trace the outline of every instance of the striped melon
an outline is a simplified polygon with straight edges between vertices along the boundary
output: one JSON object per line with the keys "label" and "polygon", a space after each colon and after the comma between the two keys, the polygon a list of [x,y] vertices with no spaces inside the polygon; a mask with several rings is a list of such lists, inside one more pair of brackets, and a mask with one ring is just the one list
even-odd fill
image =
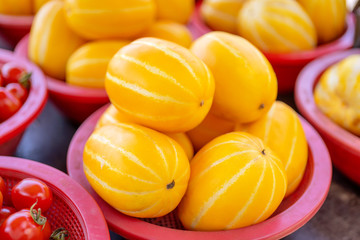
{"label": "striped melon", "polygon": [[158,20],[169,20],[184,24],[186,24],[189,20],[194,9],[195,4],[195,0],[154,0],[156,4],[157,16]]}
{"label": "striped melon", "polygon": [[300,183],[304,174],[308,157],[308,148],[305,134],[300,121],[295,111],[285,103],[277,101],[273,105],[267,114],[255,122],[242,126],[237,126],[236,130],[241,131],[245,131],[258,137],[263,140],[264,144],[270,147],[277,155],[283,163],[287,177],[288,182],[286,196],[287,196],[294,192]]}
{"label": "striped melon", "polygon": [[343,59],[343,60],[327,69],[320,79],[314,91],[314,98],[317,105],[322,112],[335,122],[344,128],[353,133],[360,136],[360,54],[356,54]]}
{"label": "striped melon", "polygon": [[141,37],[153,37],[171,41],[180,45],[187,48],[190,47],[192,41],[192,37],[191,33],[186,26],[173,21],[162,20],[156,22],[151,26],[144,32],[141,35]]}
{"label": "striped melon", "polygon": [[309,16],[300,5],[300,4],[292,0],[250,0],[245,3],[238,16],[238,31],[240,35],[247,39],[264,52],[277,53],[285,53],[313,49],[317,44],[317,40],[315,27]]}
{"label": "striped melon", "polygon": [[195,151],[199,151],[202,147],[215,138],[219,136],[230,132],[234,130],[235,126],[235,123],[226,120],[218,117],[213,114],[210,111],[208,114],[202,122],[196,127],[187,132],[187,134],[189,137],[194,147]]}
{"label": "striped melon", "polygon": [[298,1],[309,15],[313,22],[315,26],[319,42],[320,43],[326,43],[333,40],[337,38],[344,32],[346,25],[346,17],[347,11],[346,4],[346,0],[315,0],[298,0]]}
{"label": "striped melon", "polygon": [[39,11],[44,4],[50,1],[51,0],[33,0],[33,12],[36,13]]}
{"label": "striped melon", "polygon": [[113,58],[109,64],[106,76],[105,84],[106,90],[113,105],[121,112],[131,119],[136,123],[164,132],[184,132],[193,128],[199,124],[205,117],[211,106],[214,92],[214,81],[211,73],[204,63],[194,55],[187,49],[169,41],[152,38],[141,38],[122,48]]}
{"label": "striped melon", "polygon": [[81,36],[87,39],[121,38],[130,38],[134,37],[149,27],[155,18],[155,5],[153,0],[100,0],[65,0],[66,12],[66,19],[70,27]]}
{"label": "striped melon", "polygon": [[241,37],[232,34],[221,32],[212,32],[202,36],[192,44],[191,51],[207,64],[214,76],[216,87],[212,112],[219,117],[235,122],[244,123],[254,121],[260,117],[268,111],[275,100],[277,95],[277,79],[272,67],[268,61],[259,50],[246,40]]}
{"label": "striped melon", "polygon": [[145,218],[159,217],[165,215],[175,209],[186,191],[190,172],[188,160],[183,149],[171,138],[163,134],[147,128],[132,124],[119,124],[101,127],[92,134],[86,143],[83,155],[83,165],[85,174],[92,187],[103,200],[119,211],[130,216]]}
{"label": "striped melon", "polygon": [[40,66],[45,73],[50,76],[59,79],[64,79],[66,74],[66,63],[73,52],[86,42],[74,33],[66,24],[65,19],[64,3],[61,1],[50,1],[42,7],[40,11],[36,15],[34,19],[30,34],[29,43],[29,58],[35,63]]}
{"label": "striped melon", "polygon": [[84,45],[78,49],[72,54],[67,63],[66,72],[66,80],[69,84],[78,86],[100,88],[104,88],[105,77],[108,64],[113,56],[124,46],[131,43],[127,41],[105,40],[100,40],[98,41],[90,42]]}
{"label": "striped melon", "polygon": [[208,26],[214,30],[223,31],[235,34],[237,33],[237,17],[240,10],[246,0],[205,0],[201,6],[201,13],[202,17]]}
{"label": "striped melon", "polygon": [[266,219],[274,212],[281,202],[286,192],[286,177],[282,163],[272,152],[269,148],[265,147],[262,141],[258,138],[246,133],[238,132],[233,132],[220,136],[209,143],[197,153],[190,164],[191,170],[191,175],[186,193],[178,208],[179,218],[186,229],[210,231],[211,230],[223,230],[243,227],[258,223]]}
{"label": "striped melon", "polygon": [[[116,125],[120,123],[131,123],[132,121],[125,116],[125,115],[121,113],[111,104],[102,115],[98,121],[96,127],[96,129],[107,125]],[[194,152],[194,150],[191,142],[188,136],[184,133],[165,133],[165,134],[173,139],[180,144],[183,148],[186,154],[190,161],[192,159]]]}

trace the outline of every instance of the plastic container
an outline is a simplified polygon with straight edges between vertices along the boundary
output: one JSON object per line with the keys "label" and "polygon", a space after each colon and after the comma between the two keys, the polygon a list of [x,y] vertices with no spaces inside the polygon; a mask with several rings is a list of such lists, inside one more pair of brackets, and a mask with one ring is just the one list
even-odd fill
{"label": "plastic container", "polygon": [[18,112],[8,119],[0,124],[0,155],[12,155],[15,151],[17,146],[20,141],[24,131],[36,118],[40,113],[45,105],[47,98],[47,91],[45,77],[39,68],[33,64],[15,55],[11,52],[6,50],[0,49],[0,66],[7,62],[15,62],[21,66],[23,66],[28,72],[32,72],[31,83],[31,88],[29,92],[29,95],[26,101]]}
{"label": "plastic container", "polygon": [[[263,53],[267,58],[273,67],[278,79],[278,89],[279,93],[283,93],[292,92],[294,89],[295,83],[297,76],[303,67],[308,63],[313,60],[326,54],[341,50],[345,50],[351,48],[354,43],[356,17],[352,14],[348,14],[346,21],[347,25],[346,31],[337,39],[329,43],[319,46],[312,50],[292,53],[284,54],[277,54]],[[191,26],[194,36],[200,36],[212,31],[203,21],[200,14],[201,0],[196,4],[196,9],[189,25]]]}
{"label": "plastic container", "polygon": [[31,27],[33,19],[33,16],[24,16],[10,15],[0,14],[0,36],[4,38],[8,43],[14,47],[19,41],[23,37],[30,32]]}
{"label": "plastic container", "polygon": [[127,216],[117,211],[101,199],[91,187],[87,180],[83,171],[83,160],[82,155],[84,146],[88,138],[91,134],[99,118],[106,108],[106,106],[96,112],[83,123],[74,136],[69,147],[67,158],[67,166],[69,175],[87,189],[97,202],[102,210],[110,228],[117,233],[129,239],[159,239],[163,240],[172,239],[192,239],[196,240],[201,239],[211,240],[216,239],[220,240],[235,239],[278,239],[290,234],[302,226],[314,216],[323,203],[327,195],[331,182],[332,170],[330,158],[326,147],[320,136],[317,133],[305,120],[301,118],[302,123],[306,134],[309,146],[309,158],[304,177],[298,189],[291,195],[283,201],[275,213],[268,219],[261,223],[251,226],[234,230],[206,232],[202,231],[188,231],[183,229],[174,212],[160,218],[148,219],[139,219]]}
{"label": "plastic container", "polygon": [[[72,86],[61,80],[46,76],[48,87],[49,95],[51,99],[58,108],[60,110],[70,119],[80,123],[82,122],[90,115],[99,108],[105,104],[109,102],[109,100],[105,89],[98,89]],[[28,49],[29,35],[27,35],[19,42],[15,49],[15,53],[20,56],[24,57],[28,59]]]}
{"label": "plastic container", "polygon": [[88,192],[66,174],[52,167],[34,161],[11,157],[0,156],[0,176],[6,181],[9,196],[11,189],[16,183],[25,178],[36,178],[44,182],[49,186],[53,193],[53,202],[46,215],[51,225],[52,231],[62,226],[69,231],[70,239],[75,240],[110,240],[109,231],[103,215],[99,207],[94,200],[88,193]]}
{"label": "plastic container", "polygon": [[327,55],[312,62],[303,69],[299,75],[295,90],[295,99],[297,107],[303,116],[316,128],[323,138],[329,150],[333,164],[337,168],[343,173],[358,184],[360,184],[360,138],[344,129],[335,123],[321,112],[314,102],[313,91],[322,73],[330,66],[353,54],[360,54],[360,49],[353,49]]}

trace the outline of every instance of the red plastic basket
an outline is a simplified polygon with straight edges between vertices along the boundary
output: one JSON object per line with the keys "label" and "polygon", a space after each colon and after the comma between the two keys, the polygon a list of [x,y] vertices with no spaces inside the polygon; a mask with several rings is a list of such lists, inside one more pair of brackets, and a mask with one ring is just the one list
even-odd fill
{"label": "red plastic basket", "polygon": [[100,198],[91,187],[87,180],[83,171],[83,160],[82,156],[84,145],[91,134],[99,118],[106,108],[106,106],[96,112],[83,123],[74,136],[69,147],[67,159],[67,166],[69,175],[87,189],[97,202],[104,213],[106,219],[110,228],[114,231],[123,236],[130,239],[159,239],[163,240],[172,239],[205,239],[209,240],[216,239],[222,240],[231,239],[279,239],[293,232],[302,226],[314,216],[323,203],[327,195],[331,182],[332,170],[330,158],[326,147],[320,136],[317,133],[302,117],[301,121],[307,137],[309,148],[309,158],[304,177],[299,187],[294,193],[284,200],[275,213],[268,219],[261,223],[251,226],[239,229],[223,231],[203,232],[205,231],[191,231],[183,230],[182,226],[176,215],[175,211],[161,218],[147,219],[142,220],[124,215],[113,208]]}
{"label": "red plastic basket", "polygon": [[23,66],[28,72],[32,72],[31,83],[31,87],[28,98],[20,110],[7,120],[0,124],[0,155],[12,155],[16,149],[17,146],[20,141],[24,131],[35,119],[40,113],[45,105],[47,98],[47,91],[45,77],[38,67],[22,58],[13,54],[12,52],[5,50],[0,49],[0,66],[7,62],[15,62],[21,66]]}
{"label": "red plastic basket", "polygon": [[[292,53],[284,54],[275,54],[263,53],[267,58],[273,67],[278,79],[278,89],[280,93],[292,92],[294,89],[296,79],[299,73],[304,66],[311,61],[326,54],[341,50],[345,50],[351,48],[354,43],[356,17],[352,14],[348,14],[346,21],[347,25],[347,28],[343,35],[334,41],[320,46],[313,50]],[[200,13],[200,9],[202,1],[198,1],[194,14],[189,24],[193,33],[193,35],[198,37],[212,31],[203,21]]]}
{"label": "red plastic basket", "polygon": [[[68,85],[66,82],[46,76],[50,98],[61,111],[69,118],[77,122],[82,122],[95,111],[99,108],[105,104],[109,102],[109,100],[105,89],[99,89],[80,87]],[[28,59],[28,49],[29,35],[27,35],[19,42],[15,49],[15,54]]]}
{"label": "red plastic basket", "polygon": [[69,231],[71,240],[110,240],[109,232],[103,215],[99,207],[91,196],[76,182],[67,175],[60,171],[52,167],[34,161],[11,157],[0,156],[0,176],[7,182],[8,194],[10,194],[11,188],[22,179],[31,177],[39,179],[47,184],[53,192],[53,203],[50,208],[45,214],[51,225],[52,231],[62,226]]}
{"label": "red plastic basket", "polygon": [[33,20],[33,16],[22,16],[10,15],[0,14],[0,35],[6,40],[13,46],[15,46],[19,41],[22,38],[27,34],[29,33]]}
{"label": "red plastic basket", "polygon": [[326,69],[332,65],[353,54],[360,54],[360,49],[353,49],[327,55],[312,62],[301,71],[298,78],[295,90],[295,96],[296,104],[299,110],[319,132],[323,138],[329,150],[333,164],[342,172],[358,184],[360,184],[360,137],[356,136],[342,128],[322,113],[320,109],[315,105],[313,94],[314,89],[321,75]]}

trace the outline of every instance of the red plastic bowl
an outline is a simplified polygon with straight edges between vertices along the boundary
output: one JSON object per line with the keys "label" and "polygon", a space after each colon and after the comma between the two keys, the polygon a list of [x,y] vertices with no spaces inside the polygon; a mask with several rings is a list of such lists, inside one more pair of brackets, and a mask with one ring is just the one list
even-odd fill
{"label": "red plastic bowl", "polygon": [[0,35],[6,40],[13,46],[15,46],[19,41],[23,37],[30,32],[31,27],[33,19],[33,16],[22,16],[10,15],[0,14]]}
{"label": "red plastic bowl", "polygon": [[312,62],[301,71],[298,78],[295,90],[295,99],[297,107],[302,114],[319,132],[323,138],[329,150],[333,164],[343,173],[358,184],[360,184],[360,137],[356,136],[342,128],[327,117],[317,107],[314,101],[313,92],[316,85],[322,73],[330,66],[353,54],[360,54],[360,49],[353,49],[327,55]]}
{"label": "red plastic bowl", "polygon": [[[356,17],[352,14],[348,14],[346,21],[347,23],[347,28],[343,35],[336,40],[327,44],[322,45],[313,50],[284,54],[275,54],[263,53],[267,58],[273,67],[278,79],[278,89],[279,93],[293,92],[296,79],[299,73],[304,66],[311,61],[326,54],[341,50],[345,50],[351,48],[354,43]],[[193,35],[198,37],[212,31],[203,21],[200,14],[200,8],[202,1],[199,1],[196,7],[196,9],[190,23],[191,29],[193,31]]]}
{"label": "red plastic bowl", "polygon": [[12,187],[23,178],[36,178],[44,182],[49,186],[53,193],[53,202],[50,208],[45,214],[51,224],[52,230],[63,227],[69,231],[71,240],[110,240],[109,231],[103,215],[98,205],[85,189],[64,173],[52,167],[34,161],[11,157],[0,156],[0,176],[6,181],[8,192],[7,196],[9,196]]}
{"label": "red plastic bowl", "polygon": [[32,72],[31,83],[31,87],[28,98],[20,110],[11,117],[2,123],[0,123],[0,155],[12,155],[15,151],[17,146],[20,141],[24,131],[36,118],[40,113],[45,105],[47,98],[47,93],[45,77],[41,71],[38,67],[22,58],[15,55],[9,51],[0,49],[0,65],[3,65],[4,63],[12,61],[24,67],[28,72]]}
{"label": "red plastic bowl", "polygon": [[[109,100],[105,89],[98,89],[72,86],[61,80],[55,79],[51,77],[46,76],[50,98],[61,111],[69,118],[77,122],[82,122],[95,111],[99,108],[105,104],[109,102]],[[28,59],[28,49],[29,35],[27,35],[19,42],[15,49],[15,53],[20,56],[24,57]]]}
{"label": "red plastic bowl", "polygon": [[83,123],[74,136],[69,147],[67,158],[67,166],[69,175],[87,189],[97,202],[104,213],[106,219],[110,228],[114,231],[123,236],[130,239],[159,239],[163,240],[172,239],[205,239],[209,240],[216,239],[222,240],[231,239],[279,239],[293,232],[302,226],[314,216],[323,203],[327,195],[331,182],[332,170],[330,158],[326,147],[320,136],[317,133],[305,120],[301,118],[302,123],[306,134],[309,146],[309,157],[307,166],[304,177],[299,187],[294,193],[284,200],[277,210],[270,218],[263,222],[252,226],[234,230],[206,232],[202,231],[188,231],[183,229],[174,212],[162,218],[147,219],[143,220],[127,216],[117,211],[100,198],[91,187],[87,180],[83,171],[83,160],[82,156],[84,145],[91,134],[99,118],[106,108],[106,106],[96,112]]}

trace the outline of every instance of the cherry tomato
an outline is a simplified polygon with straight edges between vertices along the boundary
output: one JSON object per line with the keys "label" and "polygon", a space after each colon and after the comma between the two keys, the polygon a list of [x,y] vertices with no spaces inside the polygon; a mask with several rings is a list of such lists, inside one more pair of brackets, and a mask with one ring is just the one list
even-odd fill
{"label": "cherry tomato", "polygon": [[0,227],[4,221],[5,221],[7,217],[16,212],[16,209],[11,207],[5,206],[3,206],[0,211]]}
{"label": "cherry tomato", "polygon": [[0,87],[4,86],[4,81],[2,76],[0,73]]}
{"label": "cherry tomato", "polygon": [[[0,239],[13,240],[47,240],[50,238],[51,232],[50,224],[42,216],[40,217],[35,213],[30,214],[31,210],[24,209],[11,215],[4,221],[0,228]],[[44,225],[40,225],[40,223]]]}
{"label": "cherry tomato", "polygon": [[3,203],[3,195],[0,191],[0,209],[2,207]]}
{"label": "cherry tomato", "polygon": [[0,176],[0,191],[3,195],[4,197],[7,192],[6,189],[6,184],[3,178]]}
{"label": "cherry tomato", "polygon": [[13,95],[4,88],[2,87],[0,87],[0,122],[2,122],[9,118],[17,112],[21,107],[21,102]]}
{"label": "cherry tomato", "polygon": [[18,211],[25,208],[29,208],[37,201],[35,208],[36,209],[40,208],[42,212],[47,211],[52,203],[53,198],[52,193],[48,186],[43,182],[37,179],[27,178],[21,181],[15,185],[12,189],[11,193],[11,197],[13,204]]}
{"label": "cherry tomato", "polygon": [[5,87],[7,91],[14,95],[22,104],[26,101],[28,94],[28,92],[26,88],[24,87],[19,83],[10,83]]}
{"label": "cherry tomato", "polygon": [[3,86],[5,86],[10,83],[18,83],[20,78],[27,72],[23,69],[23,68],[19,66],[14,62],[8,62],[3,65],[1,69],[1,74],[3,78]]}

